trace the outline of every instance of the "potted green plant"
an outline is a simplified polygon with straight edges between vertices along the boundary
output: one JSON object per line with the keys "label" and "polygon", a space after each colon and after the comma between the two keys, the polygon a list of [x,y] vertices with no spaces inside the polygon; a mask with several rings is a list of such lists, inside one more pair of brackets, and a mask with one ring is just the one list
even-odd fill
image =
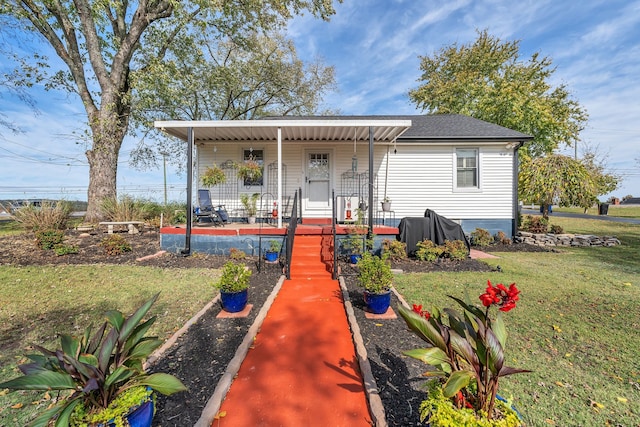
{"label": "potted green plant", "polygon": [[381,205],[382,211],[389,212],[391,209],[391,200],[385,195],[381,202]]}
{"label": "potted green plant", "polygon": [[269,241],[269,247],[265,252],[265,260],[269,262],[276,262],[282,245],[280,241],[274,239]]}
{"label": "potted green plant", "polygon": [[227,179],[225,173],[223,169],[215,164],[211,167],[207,167],[204,173],[201,178],[202,184],[207,187],[211,187],[220,184],[225,184]]}
{"label": "potted green plant", "polygon": [[[450,308],[441,311],[435,308],[430,313],[422,309],[422,305],[414,305],[413,310],[400,306],[399,312],[411,330],[431,346],[426,348],[407,351],[403,353],[437,368],[428,375],[439,377],[428,384],[428,396],[420,405],[421,421],[427,419],[431,427],[455,425],[476,425],[514,427],[523,425],[518,414],[509,403],[497,395],[499,379],[508,375],[530,371],[506,366],[504,351],[507,335],[501,312],[508,312],[517,305],[519,291],[514,283],[507,287],[501,284],[494,286],[489,282],[486,291],[479,297],[484,309],[451,296],[463,309],[462,313]],[[499,310],[494,319],[489,316],[491,306],[496,306]]]}
{"label": "potted green plant", "polygon": [[358,282],[360,286],[364,288],[364,300],[368,311],[377,314],[382,314],[386,312],[390,304],[390,296],[393,278],[390,264],[386,256],[379,257],[367,251],[362,254],[361,259],[357,262],[358,270]]}
{"label": "potted green plant", "polygon": [[248,223],[252,224],[256,222],[257,206],[257,202],[260,195],[259,193],[254,193],[250,195],[247,193],[240,193],[240,200],[247,215]]}
{"label": "potted green plant", "polygon": [[220,292],[222,306],[225,311],[232,313],[242,311],[246,306],[248,299],[248,294],[249,280],[252,274],[245,264],[229,261],[222,267],[222,274],[220,278],[214,285]]}
{"label": "potted green plant", "polygon": [[345,251],[349,258],[351,264],[355,264],[361,259],[363,250],[364,242],[363,235],[359,234],[355,229],[349,229],[347,236],[341,242],[342,249]]}
{"label": "potted green plant", "polygon": [[60,348],[53,352],[40,346],[34,346],[41,354],[27,355],[32,362],[18,366],[24,375],[0,384],[1,389],[21,390],[60,391],[60,397],[56,403],[41,414],[32,422],[32,426],[48,426],[55,418],[55,426],[123,425],[131,419],[143,419],[138,426],[150,426],[153,413],[153,390],[168,395],[187,389],[175,376],[163,373],[147,374],[143,368],[143,361],[163,342],[156,337],[146,337],[147,332],[156,319],[155,315],[144,322],[142,320],[160,294],[156,294],[127,318],[119,311],[113,310],[106,313],[107,320],[94,334],[90,325],[81,337],[62,334],[60,338]]}

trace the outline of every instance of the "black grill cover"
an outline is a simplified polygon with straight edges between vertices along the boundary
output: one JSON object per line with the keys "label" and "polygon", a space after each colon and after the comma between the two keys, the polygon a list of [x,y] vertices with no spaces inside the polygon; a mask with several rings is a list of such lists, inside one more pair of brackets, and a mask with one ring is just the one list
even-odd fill
{"label": "black grill cover", "polygon": [[458,240],[463,240],[469,250],[470,245],[461,226],[453,221],[441,216],[428,208],[425,212],[425,217],[406,217],[402,219],[399,224],[399,238],[401,242],[406,243],[407,247],[407,254],[412,256],[417,248],[417,243],[427,239],[432,241],[438,245],[442,245],[447,240],[451,241]]}

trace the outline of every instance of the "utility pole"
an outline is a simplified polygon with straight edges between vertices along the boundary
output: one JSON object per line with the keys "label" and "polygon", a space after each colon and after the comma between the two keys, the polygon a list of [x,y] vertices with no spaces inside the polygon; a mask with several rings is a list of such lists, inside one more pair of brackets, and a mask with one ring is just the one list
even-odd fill
{"label": "utility pole", "polygon": [[160,152],[160,153],[163,157],[163,165],[164,185],[164,206],[168,205],[167,204],[167,184],[166,165],[166,156],[169,154],[166,152]]}

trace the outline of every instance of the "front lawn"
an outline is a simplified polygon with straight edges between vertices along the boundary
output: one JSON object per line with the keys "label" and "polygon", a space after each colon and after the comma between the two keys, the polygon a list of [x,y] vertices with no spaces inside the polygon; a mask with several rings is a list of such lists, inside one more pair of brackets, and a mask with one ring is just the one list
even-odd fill
{"label": "front lawn", "polygon": [[517,307],[505,315],[509,336],[506,355],[508,365],[535,371],[506,378],[501,382],[501,395],[513,398],[529,426],[635,426],[640,418],[640,369],[638,363],[640,359],[640,258],[640,226],[551,217],[551,223],[560,225],[568,232],[615,235],[623,241],[623,245],[611,248],[576,248],[562,249],[562,253],[498,253],[499,259],[487,260],[493,267],[500,265],[502,273],[435,273],[397,276],[396,287],[410,303],[443,306],[455,306],[447,295],[464,297],[465,289],[474,300],[483,292],[487,280],[508,285],[515,281],[522,293]]}
{"label": "front lawn", "polygon": [[[219,275],[219,270],[201,269],[165,269],[150,267],[107,265],[91,265],[87,266],[36,266],[22,267],[0,266],[0,382],[18,376],[16,365],[25,361],[22,355],[29,351],[28,346],[33,343],[41,344],[51,349],[59,344],[56,337],[58,333],[80,334],[91,322],[96,327],[104,322],[104,312],[115,308],[128,315],[153,294],[161,292],[159,299],[150,311],[159,318],[152,328],[151,333],[165,339],[169,337],[214,297],[216,292],[211,284]],[[40,412],[50,404],[50,400],[41,400],[42,393],[15,392],[10,394],[0,390],[0,426],[24,426],[36,412]],[[50,399],[56,396],[51,392]]]}

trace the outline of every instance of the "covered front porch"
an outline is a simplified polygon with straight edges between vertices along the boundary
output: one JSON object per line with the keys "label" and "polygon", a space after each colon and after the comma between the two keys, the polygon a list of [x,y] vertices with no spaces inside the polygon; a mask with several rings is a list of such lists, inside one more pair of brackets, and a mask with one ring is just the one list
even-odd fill
{"label": "covered front porch", "polygon": [[[365,118],[286,118],[246,121],[174,121],[156,122],[155,126],[169,134],[187,142],[187,205],[196,208],[194,196],[197,189],[209,189],[213,205],[224,205],[230,216],[238,220],[248,217],[250,212],[240,202],[243,195],[258,195],[258,216],[268,217],[272,211],[276,212],[272,221],[276,228],[284,228],[294,195],[298,194],[299,218],[329,218],[337,206],[338,222],[354,220],[347,216],[347,210],[354,215],[359,208],[363,222],[372,226],[379,217],[380,203],[386,194],[386,185],[376,180],[385,178],[383,159],[398,137],[411,127],[411,120],[392,120]],[[201,178],[212,164],[220,169],[225,180],[210,187],[205,187]],[[258,162],[262,171],[258,179],[239,178],[236,170],[250,162]],[[382,215],[383,219],[391,220],[388,216]],[[193,223],[189,216],[187,224]]]}

